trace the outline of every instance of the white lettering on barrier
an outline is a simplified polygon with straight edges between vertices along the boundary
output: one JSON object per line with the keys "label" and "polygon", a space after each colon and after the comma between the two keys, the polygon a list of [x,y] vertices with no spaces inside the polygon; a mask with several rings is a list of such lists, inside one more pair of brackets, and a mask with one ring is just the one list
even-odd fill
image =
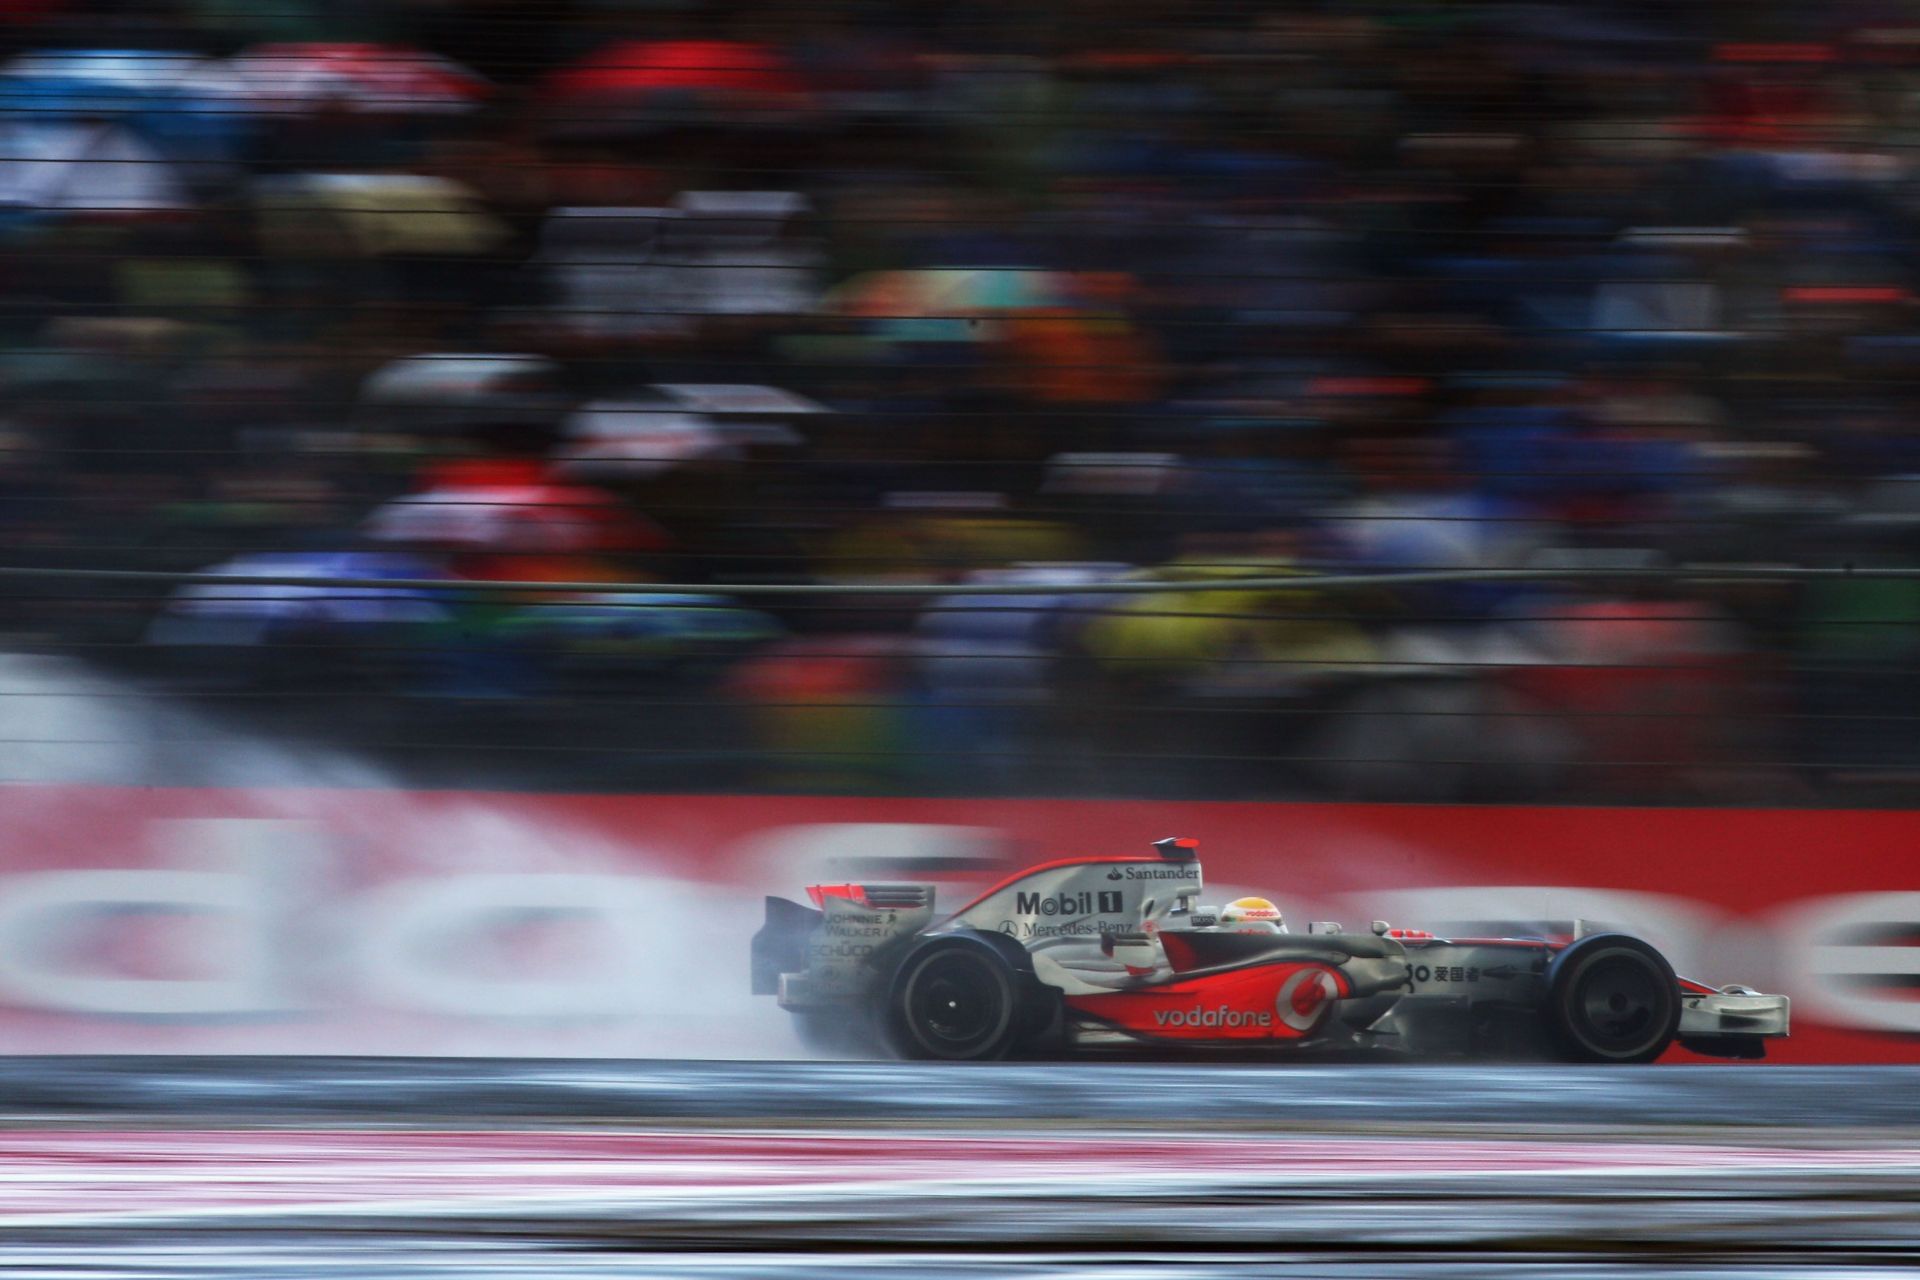
{"label": "white lettering on barrier", "polygon": [[[284,1012],[293,1004],[283,968],[291,937],[286,899],[306,886],[313,847],[307,829],[282,820],[226,819],[155,823],[157,835],[185,858],[225,870],[116,869],[33,872],[6,877],[0,901],[0,995],[27,1006],[94,1014],[178,1017],[260,1015]],[[191,916],[194,920],[192,968],[217,967],[216,977],[132,976],[92,971],[73,944],[106,925],[145,915]]]}
{"label": "white lettering on barrier", "polygon": [[[46,872],[16,878],[0,908],[0,988],[20,1004],[98,1014],[194,1016],[273,1012],[277,1002],[267,976],[272,920],[265,915],[248,879],[230,874],[180,871],[138,870]],[[220,922],[212,927],[243,941],[232,950],[226,974],[215,977],[140,977],[91,974],[76,966],[63,941],[106,916],[156,912],[191,913]]]}
{"label": "white lettering on barrier", "polygon": [[1920,1035],[1920,1003],[1910,995],[1920,980],[1920,892],[1886,892],[1844,895],[1804,900],[1776,910],[1770,919],[1784,947],[1786,971],[1795,976],[1803,1011],[1825,1022]]}
{"label": "white lettering on barrier", "polygon": [[[155,822],[173,866],[22,872],[0,877],[0,1003],[80,1014],[203,1019],[283,1014],[314,1008],[324,986],[332,1003],[370,1005],[485,1019],[545,1018],[616,1019],[653,1006],[678,964],[710,965],[714,957],[690,954],[712,930],[679,927],[693,887],[635,873],[457,873],[415,877],[351,895],[325,881],[315,825],[253,818]],[[1709,904],[1671,895],[1569,886],[1437,886],[1347,897],[1370,913],[1422,927],[1443,922],[1590,919],[1646,933],[1690,976],[1782,988],[1803,1002],[1799,1012],[1825,1023],[1920,1035],[1920,892],[1894,891],[1802,899],[1742,921]],[[115,921],[168,916],[186,956],[148,955],[139,972],[117,971],[89,949]],[[529,920],[553,920],[584,943],[534,973],[516,972],[497,940]],[[874,825],[919,856],[982,844],[983,829]],[[761,853],[811,844],[807,828],[794,826],[749,839]],[[744,940],[757,924],[743,915],[719,933]],[[869,824],[821,824],[844,851],[840,837]],[[492,967],[475,961],[489,953],[507,958]],[[720,894],[722,908],[740,895]]]}
{"label": "white lettering on barrier", "polygon": [[[610,874],[528,874],[448,875],[407,881],[377,890],[363,900],[357,951],[358,969],[379,1002],[433,1012],[478,1017],[597,1018],[622,1016],[645,1006],[651,981],[670,980],[670,975],[645,973],[640,946],[648,936],[649,918],[676,907],[659,901],[640,878]],[[506,976],[473,962],[489,933],[534,919],[558,917],[570,931],[598,943],[595,959],[571,975]]]}

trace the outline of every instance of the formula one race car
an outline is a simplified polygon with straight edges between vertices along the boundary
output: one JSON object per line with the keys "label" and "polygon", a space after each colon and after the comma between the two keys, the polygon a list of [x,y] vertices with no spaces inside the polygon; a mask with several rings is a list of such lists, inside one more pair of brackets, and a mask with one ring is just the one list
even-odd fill
{"label": "formula one race car", "polygon": [[1376,922],[1363,934],[1322,922],[1296,934],[1264,899],[1243,899],[1219,910],[1197,905],[1203,884],[1195,841],[1157,841],[1156,854],[1048,862],[1009,877],[952,914],[936,920],[933,885],[899,883],[812,885],[813,907],[768,897],[766,923],[752,944],[753,990],[777,996],[810,1046],[847,1052],[884,1052],[915,1059],[976,1060],[1065,1051],[1255,1051],[1304,1055],[1387,1053],[1407,1056],[1550,1057],[1582,1062],[1639,1063],[1658,1059],[1673,1043],[1715,1057],[1762,1058],[1765,1038],[1788,1035],[1788,999],[1735,986],[1716,989],[1678,977],[1656,948],[1628,934],[1597,933],[1549,938],[1446,938]]}

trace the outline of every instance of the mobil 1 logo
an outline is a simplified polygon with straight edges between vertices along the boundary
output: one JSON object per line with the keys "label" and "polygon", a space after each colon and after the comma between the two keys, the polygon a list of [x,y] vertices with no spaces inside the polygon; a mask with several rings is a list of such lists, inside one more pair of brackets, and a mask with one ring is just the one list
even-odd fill
{"label": "mobil 1 logo", "polygon": [[1037,892],[1019,892],[1016,896],[1016,914],[1025,916],[1070,917],[1117,914],[1123,911],[1124,895],[1120,890],[1064,892],[1047,895]]}

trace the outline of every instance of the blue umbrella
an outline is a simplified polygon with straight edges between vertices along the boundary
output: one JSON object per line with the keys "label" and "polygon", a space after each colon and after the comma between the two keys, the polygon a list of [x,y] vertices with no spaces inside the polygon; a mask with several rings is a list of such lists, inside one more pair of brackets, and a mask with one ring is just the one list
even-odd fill
{"label": "blue umbrella", "polygon": [[352,630],[371,626],[420,625],[445,621],[451,616],[447,606],[425,591],[412,587],[337,587],[308,583],[303,578],[413,579],[446,577],[443,571],[426,559],[407,555],[371,552],[289,552],[240,556],[218,564],[207,572],[220,575],[274,577],[284,580],[271,583],[192,583],[175,592],[149,630],[148,641],[155,644],[261,644],[288,630]]}
{"label": "blue umbrella", "polygon": [[66,123],[78,119],[109,119],[122,123],[177,162],[217,163],[231,161],[249,126],[246,108],[217,62],[190,54],[151,50],[95,49],[34,53],[14,59],[0,70],[0,116],[15,124]]}

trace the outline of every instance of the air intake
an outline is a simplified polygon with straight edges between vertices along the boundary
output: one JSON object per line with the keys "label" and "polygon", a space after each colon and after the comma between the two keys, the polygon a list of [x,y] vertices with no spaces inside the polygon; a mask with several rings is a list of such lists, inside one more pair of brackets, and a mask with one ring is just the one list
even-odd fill
{"label": "air intake", "polygon": [[892,910],[915,910],[931,905],[932,892],[929,886],[921,884],[867,884],[862,886],[866,903],[870,908]]}

